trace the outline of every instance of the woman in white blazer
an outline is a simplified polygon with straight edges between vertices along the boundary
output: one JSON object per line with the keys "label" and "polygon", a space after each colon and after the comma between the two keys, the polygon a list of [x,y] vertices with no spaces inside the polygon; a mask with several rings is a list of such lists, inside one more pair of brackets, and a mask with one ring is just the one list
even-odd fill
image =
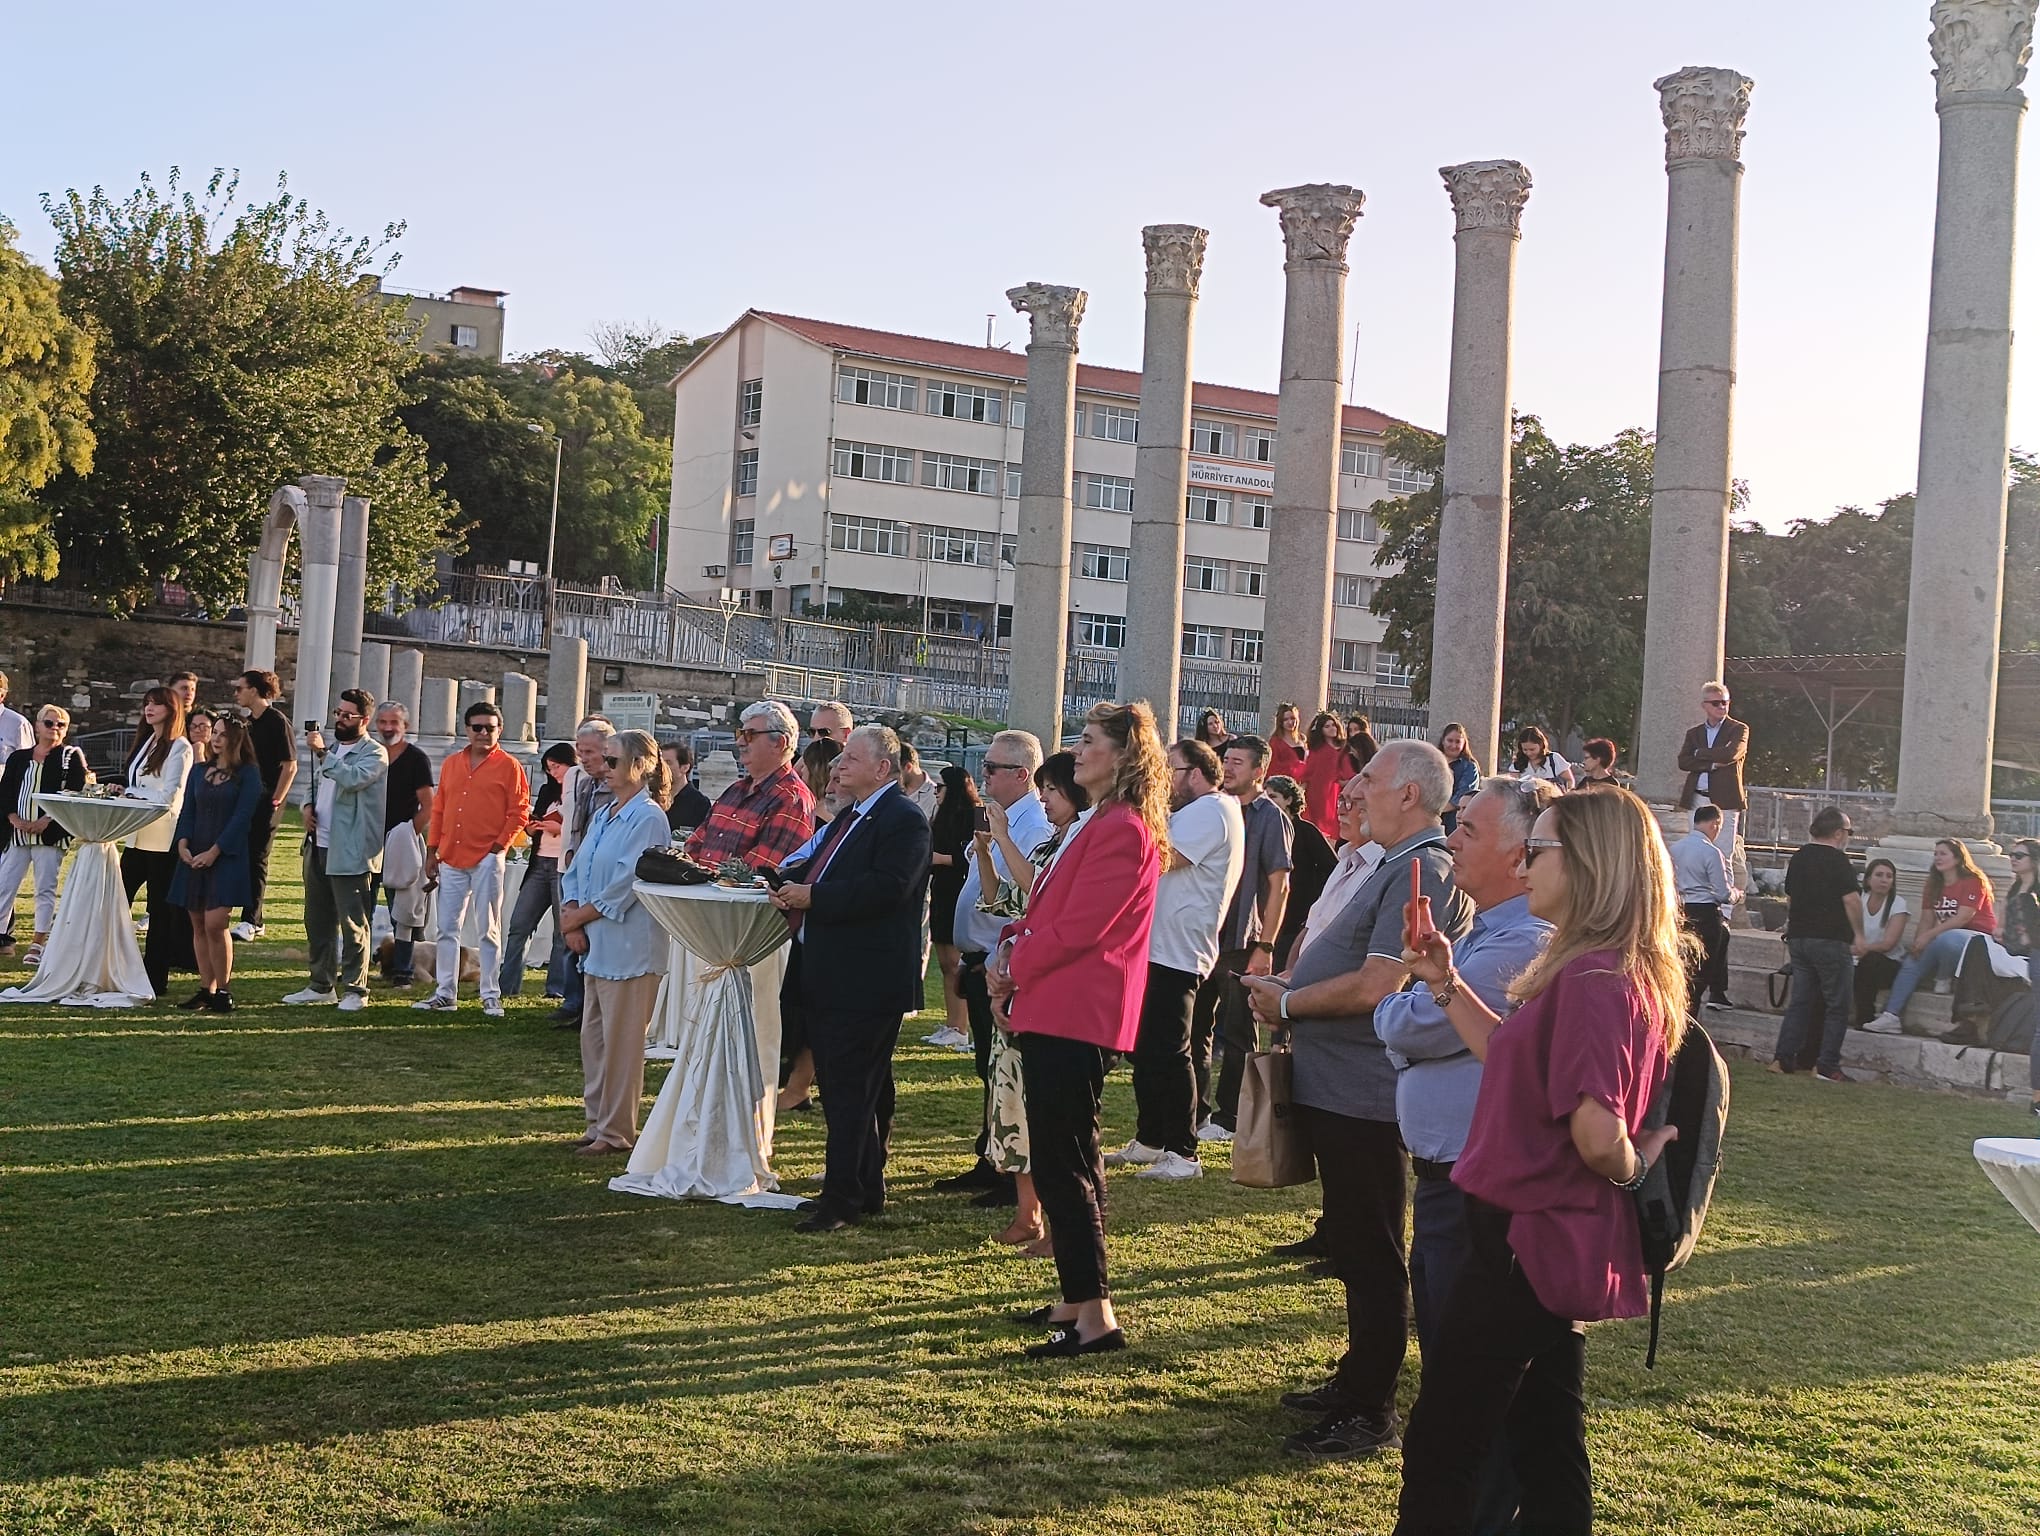
{"label": "woman in white blazer", "polygon": [[169,890],[177,865],[173,839],[193,758],[182,701],[166,687],[156,687],[146,692],[136,741],[125,771],[126,797],[152,801],[166,807],[169,813],[130,836],[120,862],[123,881],[130,907],[137,891],[146,886],[149,926],[142,959],[157,997],[166,995],[170,972],[196,970],[189,920],[169,900]]}

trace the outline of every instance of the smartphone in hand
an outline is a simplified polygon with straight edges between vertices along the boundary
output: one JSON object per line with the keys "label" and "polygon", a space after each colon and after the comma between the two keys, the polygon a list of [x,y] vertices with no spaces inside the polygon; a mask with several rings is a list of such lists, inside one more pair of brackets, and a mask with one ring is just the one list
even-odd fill
{"label": "smartphone in hand", "polygon": [[786,874],[776,867],[764,867],[759,872],[761,877],[769,889],[776,891],[788,882],[788,878]]}
{"label": "smartphone in hand", "polygon": [[989,834],[991,830],[990,820],[988,811],[981,806],[975,811],[975,832]]}
{"label": "smartphone in hand", "polygon": [[1408,924],[1413,937],[1420,946],[1436,932],[1431,915],[1430,899],[1422,892],[1422,864],[1414,858],[1410,866],[1411,885],[1408,918]]}

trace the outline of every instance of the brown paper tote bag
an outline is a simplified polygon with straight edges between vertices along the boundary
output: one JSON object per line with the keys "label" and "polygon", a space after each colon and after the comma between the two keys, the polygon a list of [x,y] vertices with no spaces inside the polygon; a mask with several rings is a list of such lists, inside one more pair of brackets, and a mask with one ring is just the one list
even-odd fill
{"label": "brown paper tote bag", "polygon": [[1251,1188],[1280,1188],[1310,1182],[1315,1178],[1314,1162],[1292,1108],[1293,1057],[1287,1049],[1251,1052],[1246,1061],[1232,1151],[1232,1181]]}

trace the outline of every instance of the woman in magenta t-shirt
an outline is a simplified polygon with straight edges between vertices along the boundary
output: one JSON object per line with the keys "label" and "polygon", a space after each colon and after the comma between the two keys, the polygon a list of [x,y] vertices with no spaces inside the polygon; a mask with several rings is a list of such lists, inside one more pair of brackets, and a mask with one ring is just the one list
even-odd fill
{"label": "woman in magenta t-shirt", "polygon": [[1587,1531],[1592,1521],[1591,1477],[1584,1434],[1584,1343],[1578,1322],[1640,1315],[1649,1309],[1633,1191],[1674,1130],[1628,1134],[1643,1119],[1684,1032],[1685,950],[1669,856],[1643,802],[1620,789],[1562,798],[1540,814],[1525,846],[1530,912],[1555,925],[1546,953],[1515,984],[1522,1005],[1504,1021],[1459,982],[1447,940],[1406,926],[1406,960],[1485,1068],[1467,1142],[1452,1177],[1465,1194],[1470,1255],[1445,1311],[1406,1435],[1398,1535],[1472,1532],[1480,1476],[1495,1436],[1503,1433],[1520,1482],[1523,1529]]}

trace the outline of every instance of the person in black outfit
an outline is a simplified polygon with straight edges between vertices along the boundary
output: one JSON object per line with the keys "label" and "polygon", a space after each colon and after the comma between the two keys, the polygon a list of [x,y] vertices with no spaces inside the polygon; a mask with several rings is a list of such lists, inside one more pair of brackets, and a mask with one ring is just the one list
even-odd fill
{"label": "person in black outfit", "polygon": [[263,790],[256,803],[248,834],[249,898],[232,936],[245,942],[260,936],[263,925],[263,903],[276,820],[297,773],[295,734],[286,716],[274,703],[281,693],[280,681],[273,671],[248,670],[235,683],[237,703],[248,712],[247,728]]}
{"label": "person in black outfit", "polygon": [[895,1096],[892,1061],[903,1017],[921,1006],[921,921],[930,866],[930,822],[898,789],[899,738],[886,726],[857,727],[832,768],[839,799],[839,813],[809,851],[780,867],[787,879],[770,898],[789,918],[799,956],[789,967],[788,984],[799,986],[827,1128],[824,1181],[820,1198],[804,1204],[796,1232],[821,1233],[840,1230],[882,1210]]}
{"label": "person in black outfit", "polygon": [[1324,833],[1308,818],[1306,789],[1298,781],[1286,775],[1274,775],[1267,779],[1264,792],[1281,808],[1290,825],[1292,837],[1289,895],[1282,924],[1275,939],[1274,968],[1279,973],[1287,969],[1294,945],[1303,932],[1309,916],[1337,862],[1338,855]]}
{"label": "person in black outfit", "polygon": [[1863,938],[1862,903],[1857,877],[1845,850],[1852,826],[1841,809],[1830,806],[1815,814],[1809,829],[1812,840],[1792,854],[1785,879],[1790,912],[1784,936],[1792,964],[1791,989],[1769,1071],[1788,1074],[1794,1070],[1817,1008],[1825,1009],[1816,1075],[1830,1082],[1846,1082],[1838,1061],[1849,1024],[1853,975],[1853,946]]}
{"label": "person in black outfit", "polygon": [[673,799],[667,810],[668,823],[677,840],[706,823],[713,805],[692,779],[693,752],[688,743],[681,739],[662,745],[661,753],[666,762],[675,790]]}
{"label": "person in black outfit", "polygon": [[943,979],[947,1022],[952,1030],[967,1019],[966,1007],[958,989],[959,953],[955,938],[955,906],[969,873],[982,804],[971,776],[964,768],[953,764],[941,767],[935,812],[931,821],[930,934]]}
{"label": "person in black outfit", "polygon": [[[407,738],[409,715],[405,704],[387,699],[378,704],[374,725],[376,735],[384,744],[390,763],[387,779],[385,840],[402,823],[409,820],[423,839],[428,832],[434,784],[432,763],[426,753]],[[393,985],[408,986],[414,982],[414,947],[424,930],[408,927],[398,932],[393,920],[391,950],[383,975]],[[382,886],[379,872],[371,882],[371,908],[379,891],[386,896],[394,918],[399,901],[397,893]]]}

